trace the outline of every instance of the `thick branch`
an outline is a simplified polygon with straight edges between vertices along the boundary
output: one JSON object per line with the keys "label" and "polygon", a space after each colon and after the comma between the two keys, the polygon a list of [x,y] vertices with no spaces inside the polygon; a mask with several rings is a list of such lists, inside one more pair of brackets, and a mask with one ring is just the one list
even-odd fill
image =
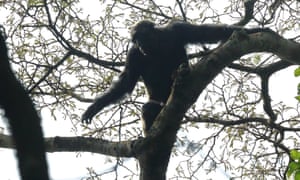
{"label": "thick branch", "polygon": [[300,44],[283,38],[272,32],[268,33],[259,33],[248,35],[241,33],[235,33],[231,39],[222,46],[194,66],[190,74],[184,78],[182,85],[175,88],[168,101],[149,132],[149,138],[153,138],[159,135],[167,135],[170,140],[175,140],[176,133],[179,127],[180,122],[184,115],[184,114],[197,99],[200,94],[206,87],[227,65],[231,64],[234,60],[239,58],[244,55],[255,52],[270,52],[275,54],[284,60],[296,64],[300,64]]}
{"label": "thick branch", "polygon": [[272,108],[271,102],[271,98],[269,94],[269,81],[270,75],[266,74],[261,76],[261,89],[263,101],[263,106],[264,110],[268,115],[270,119],[270,120],[274,122],[277,118],[277,116],[274,112]]}
{"label": "thick branch", "polygon": [[[83,137],[57,137],[45,138],[45,144],[47,152],[90,152],[119,157],[134,157],[135,155],[132,149],[131,144],[137,141],[130,141],[116,142],[112,142],[100,139],[95,138]],[[2,134],[0,134],[0,147],[7,148],[15,148],[14,142],[12,140],[11,136]]]}
{"label": "thick branch", "polygon": [[132,141],[113,142],[100,139],[86,137],[82,137],[78,136],[79,137],[61,137],[47,138],[46,143],[47,151],[50,152],[62,152],[71,151],[76,152],[80,151],[85,152],[90,152],[119,157],[134,157],[134,152],[131,145]]}
{"label": "thick branch", "polygon": [[31,100],[21,84],[16,78],[11,68],[9,63],[9,59],[7,53],[7,49],[4,38],[1,33],[0,36],[0,106],[4,111],[9,123],[11,132],[12,132],[14,141],[16,145],[18,161],[19,163],[20,174],[23,180],[29,180],[42,179],[46,180],[49,179],[47,169],[47,164],[45,156],[45,150],[43,138],[43,133],[40,124],[40,119],[37,112],[35,111],[34,106]]}

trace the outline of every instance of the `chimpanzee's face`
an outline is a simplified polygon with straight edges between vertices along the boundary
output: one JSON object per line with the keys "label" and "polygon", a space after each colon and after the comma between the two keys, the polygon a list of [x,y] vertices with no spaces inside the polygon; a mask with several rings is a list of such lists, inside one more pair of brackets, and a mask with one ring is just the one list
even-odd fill
{"label": "chimpanzee's face", "polygon": [[136,47],[140,50],[142,54],[147,55],[149,55],[155,53],[158,49],[159,45],[157,40],[158,36],[158,30],[156,29],[155,28],[153,23],[149,21],[142,21],[137,24],[132,31],[131,36],[132,34],[132,41]]}

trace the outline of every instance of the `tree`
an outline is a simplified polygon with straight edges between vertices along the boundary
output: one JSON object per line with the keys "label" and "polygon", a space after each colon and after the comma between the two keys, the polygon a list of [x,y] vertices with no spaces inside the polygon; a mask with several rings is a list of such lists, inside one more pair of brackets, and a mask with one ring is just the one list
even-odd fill
{"label": "tree", "polygon": [[19,166],[20,172],[22,179],[27,180],[41,180],[39,179],[49,180],[45,155],[45,149],[44,145],[43,136],[40,124],[40,118],[35,110],[32,102],[28,95],[20,83],[16,79],[13,73],[9,64],[9,59],[7,55],[7,48],[5,42],[4,34],[0,30],[0,65],[1,69],[0,78],[0,83],[4,85],[0,89],[0,106],[4,109],[5,115],[8,119],[12,133],[13,139],[16,145],[17,155],[19,162]]}
{"label": "tree", "polygon": [[[164,146],[166,151],[172,151],[174,156],[182,157],[174,173],[167,176],[171,178],[183,178],[198,179],[201,169],[206,169],[208,173],[218,168],[223,168],[232,179],[283,179],[290,159],[290,150],[299,148],[298,126],[299,112],[297,102],[293,97],[297,95],[297,86],[290,85],[283,89],[279,91],[272,85],[277,84],[284,88],[287,82],[278,82],[275,73],[300,63],[299,24],[299,2],[283,0],[261,1],[254,0],[244,1],[224,1],[224,5],[220,6],[219,1],[196,1],[190,0],[167,2],[134,0],[104,1],[95,1],[93,7],[97,7],[95,12],[82,1],[56,0],[34,0],[29,1],[4,1],[1,9],[8,11],[4,24],[7,29],[8,45],[12,59],[11,63],[17,75],[30,95],[39,111],[47,109],[51,112],[52,118],[62,122],[61,116],[69,121],[81,136],[46,138],[47,152],[69,151],[74,152],[83,151],[103,154],[116,157],[119,164],[121,157],[135,157],[141,164],[145,163],[145,157],[155,158],[153,148]],[[138,85],[131,96],[118,103],[107,108],[96,117],[92,126],[86,126],[80,123],[80,117],[87,104],[93,101],[94,97],[107,89],[113,79],[122,69],[130,41],[129,30],[138,20],[148,19],[163,24],[175,18],[197,24],[206,23],[220,23],[235,24],[250,27],[270,27],[274,32],[248,35],[238,31],[227,41],[217,46],[187,46],[192,69],[189,74],[182,77],[184,84],[175,85],[170,100],[157,119],[149,136],[143,139],[140,122],[140,108],[144,100],[145,90],[142,85]],[[168,164],[162,164],[162,171],[148,172],[146,166],[140,179],[152,179],[163,175]],[[0,147],[11,147],[7,140],[9,136],[1,135]],[[134,167],[126,167],[133,173],[127,178],[140,176]],[[294,93],[284,93],[289,89],[295,89]],[[96,176],[106,175],[92,172]],[[289,99],[279,99],[283,95]],[[198,157],[201,150],[202,158]]]}

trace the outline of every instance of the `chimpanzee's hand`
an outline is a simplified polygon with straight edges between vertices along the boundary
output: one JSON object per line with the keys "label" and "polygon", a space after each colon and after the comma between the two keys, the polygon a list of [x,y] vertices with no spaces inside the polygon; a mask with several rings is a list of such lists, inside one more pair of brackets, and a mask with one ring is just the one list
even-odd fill
{"label": "chimpanzee's hand", "polygon": [[82,116],[81,121],[83,122],[81,123],[90,124],[92,120],[92,119],[95,115],[99,111],[94,104],[90,106],[89,106],[87,110],[86,110]]}

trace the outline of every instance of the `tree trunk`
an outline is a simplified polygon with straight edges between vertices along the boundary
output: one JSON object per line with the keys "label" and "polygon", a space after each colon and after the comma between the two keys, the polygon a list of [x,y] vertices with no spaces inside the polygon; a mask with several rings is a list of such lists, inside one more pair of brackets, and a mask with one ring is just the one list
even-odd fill
{"label": "tree trunk", "polygon": [[150,144],[148,149],[147,147],[147,151],[142,153],[138,158],[140,166],[140,180],[165,180],[166,178],[166,173],[172,148],[173,143],[164,143],[167,141],[161,140],[158,142],[156,142],[151,145]]}

